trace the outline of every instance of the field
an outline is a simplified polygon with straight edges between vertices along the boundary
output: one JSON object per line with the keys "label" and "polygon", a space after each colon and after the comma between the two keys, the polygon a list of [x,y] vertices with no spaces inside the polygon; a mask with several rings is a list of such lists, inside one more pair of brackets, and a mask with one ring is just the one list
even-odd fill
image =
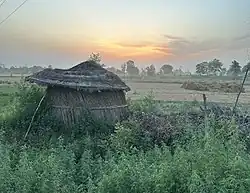
{"label": "field", "polygon": [[[203,92],[191,91],[180,88],[182,81],[186,79],[171,78],[162,80],[134,80],[126,81],[132,90],[126,95],[134,100],[129,100],[129,116],[128,120],[112,125],[88,117],[81,122],[69,128],[59,122],[50,115],[39,115],[34,121],[26,139],[24,137],[35,109],[44,91],[37,87],[33,87],[22,85],[20,91],[15,84],[0,84],[0,101],[1,105],[0,112],[0,192],[23,193],[35,192],[40,193],[55,192],[70,193],[68,192],[87,193],[166,193],[224,192],[228,193],[235,192],[248,193],[250,189],[250,121],[248,116],[241,116],[243,111],[236,114],[232,121],[225,110],[216,108],[213,112],[215,116],[210,116],[199,108]],[[230,103],[234,102],[236,94],[216,93],[206,92],[209,102]],[[249,111],[247,106],[249,89],[247,85],[247,92],[241,95],[239,109]],[[5,77],[1,80],[18,81],[20,77]],[[13,96],[17,97],[15,101],[10,101]],[[149,94],[153,90],[154,99]]]}
{"label": "field", "polygon": [[[132,99],[138,99],[146,95],[150,92],[153,92],[156,100],[173,101],[202,101],[202,94],[205,93],[208,99],[208,101],[222,103],[234,103],[237,95],[237,93],[210,92],[187,90],[181,88],[181,84],[186,80],[193,80],[197,81],[202,79],[199,77],[182,76],[184,77],[175,77],[155,78],[149,78],[144,80],[132,79],[125,79],[124,81],[131,87],[131,91],[126,94]],[[15,88],[10,85],[0,85],[0,95],[3,96],[0,100],[0,104],[5,104],[6,99],[8,98],[8,94],[15,92]],[[240,98],[239,103],[246,104],[250,103],[250,82],[247,78],[244,88],[246,89],[246,92],[241,94]],[[11,77],[9,76],[0,76],[0,80],[7,80],[12,82],[16,82],[20,81],[21,77],[17,75]],[[216,80],[221,82],[226,81],[230,81],[230,79],[225,77],[207,78],[205,76],[205,81],[209,81],[208,82]],[[241,83],[241,79],[236,82]]]}
{"label": "field", "polygon": [[[181,84],[175,83],[135,83],[131,82],[130,84],[128,81],[128,86],[129,84],[132,89],[132,91],[128,93],[128,96],[132,98],[133,99],[137,99],[141,97],[141,96],[145,96],[149,91],[153,92],[156,100],[173,101],[202,101],[202,94],[205,93],[209,101],[213,102],[224,103],[234,103],[237,95],[237,93],[228,93],[210,92],[206,92],[187,90],[181,88]],[[245,86],[246,92],[241,94],[239,103],[250,103],[250,86]]]}

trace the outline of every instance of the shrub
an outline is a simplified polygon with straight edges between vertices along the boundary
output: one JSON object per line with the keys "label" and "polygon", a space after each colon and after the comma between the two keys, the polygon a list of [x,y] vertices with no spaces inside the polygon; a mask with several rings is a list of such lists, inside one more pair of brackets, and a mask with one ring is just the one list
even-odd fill
{"label": "shrub", "polygon": [[[121,155],[119,161],[110,166],[109,170],[101,179],[97,186],[98,192],[104,192],[109,193],[118,192],[138,192],[200,192],[248,192],[250,189],[250,183],[249,179],[250,175],[249,169],[250,159],[249,155],[244,151],[244,145],[238,138],[236,129],[234,125],[229,123],[225,126],[224,124],[218,124],[215,129],[211,127],[205,128],[207,131],[205,135],[194,136],[192,141],[186,144],[185,148],[178,146],[173,156],[168,147],[156,148],[145,153],[141,153],[132,155],[126,154]],[[221,138],[222,133],[227,133],[229,129],[232,135]],[[212,121],[210,125],[217,124]]]}
{"label": "shrub", "polygon": [[149,94],[144,97],[143,98],[142,100],[134,101],[129,100],[128,102],[129,104],[129,109],[131,113],[136,112],[150,112],[154,111],[154,110],[156,107],[155,103],[154,98],[153,92],[150,92]]}
{"label": "shrub", "polygon": [[[246,148],[249,141],[242,140],[239,130],[234,121],[218,119],[211,116],[204,120],[193,119],[198,114],[192,114],[191,122],[185,113],[170,113],[162,115],[156,112],[159,106],[152,98],[145,98],[141,101],[130,104],[131,115],[129,119],[114,126],[101,121],[97,121],[86,115],[86,119],[76,124],[71,128],[66,128],[51,117],[40,112],[34,122],[27,141],[23,141],[23,137],[27,129],[30,120],[36,106],[43,94],[43,89],[35,86],[21,85],[9,112],[0,118],[1,127],[0,144],[0,154],[1,158],[0,169],[0,192],[81,192],[110,193],[171,192],[250,192],[250,158]],[[173,108],[170,104],[168,108]],[[174,111],[178,111],[178,106]]]}

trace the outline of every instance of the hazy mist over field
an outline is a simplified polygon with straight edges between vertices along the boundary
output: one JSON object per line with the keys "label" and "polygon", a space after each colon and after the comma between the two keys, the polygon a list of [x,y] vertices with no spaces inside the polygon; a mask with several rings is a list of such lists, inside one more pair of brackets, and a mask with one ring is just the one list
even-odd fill
{"label": "hazy mist over field", "polygon": [[[227,68],[234,59],[245,65],[247,58],[247,49],[250,44],[250,16],[249,12],[250,0],[237,1],[233,0],[212,0],[208,1],[192,0],[188,1],[180,0],[147,0],[143,1],[135,0],[118,1],[108,0],[99,1],[95,0],[90,1],[82,0],[37,0],[28,2],[6,22],[0,25],[0,62],[9,65],[42,65],[47,66],[51,64],[56,67],[68,67],[86,59],[91,52],[100,52],[103,63],[119,68],[123,62],[132,59],[140,68],[153,63],[158,69],[163,63],[168,63],[177,68],[182,65],[184,69],[195,70],[195,65],[204,60],[211,60],[218,57]],[[20,4],[22,0],[9,0],[0,9],[0,21],[4,18]]]}

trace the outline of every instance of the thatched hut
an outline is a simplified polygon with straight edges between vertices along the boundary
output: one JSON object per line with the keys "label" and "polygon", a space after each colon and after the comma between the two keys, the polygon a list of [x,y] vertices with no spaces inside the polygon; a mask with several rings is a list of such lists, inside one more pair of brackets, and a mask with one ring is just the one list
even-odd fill
{"label": "thatched hut", "polygon": [[45,101],[48,103],[52,113],[67,124],[71,124],[79,120],[84,118],[84,112],[92,113],[95,118],[114,122],[122,119],[127,113],[127,105],[125,96],[125,92],[131,89],[115,74],[105,69],[93,61],[86,61],[68,69],[46,69],[25,78],[26,81],[40,85],[47,86]]}

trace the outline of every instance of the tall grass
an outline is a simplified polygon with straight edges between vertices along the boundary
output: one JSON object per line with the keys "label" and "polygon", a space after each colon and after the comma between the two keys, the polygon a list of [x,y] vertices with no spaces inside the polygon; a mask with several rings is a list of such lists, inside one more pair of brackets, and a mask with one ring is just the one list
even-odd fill
{"label": "tall grass", "polygon": [[[17,94],[16,99],[6,116],[1,116],[0,155],[1,159],[0,166],[0,192],[16,192],[20,193],[33,192],[43,193],[47,192],[120,193],[132,193],[193,192],[250,192],[250,160],[245,141],[240,137],[237,126],[233,121],[217,120],[211,116],[206,124],[188,123],[183,120],[178,122],[170,120],[172,127],[179,129],[179,135],[174,135],[171,129],[168,133],[160,131],[161,124],[158,124],[159,120],[150,125],[145,125],[145,119],[148,118],[150,123],[152,117],[160,106],[153,102],[152,98],[148,97],[136,104],[130,104],[131,113],[134,113],[129,120],[117,124],[114,128],[107,123],[96,122],[90,118],[68,130],[47,117],[41,112],[34,125],[27,141],[23,142],[22,140],[34,108],[42,94],[43,90],[37,87],[23,86]],[[151,115],[142,120],[133,116],[142,111]],[[162,137],[162,134],[171,135],[173,139],[170,144],[168,137]]]}

